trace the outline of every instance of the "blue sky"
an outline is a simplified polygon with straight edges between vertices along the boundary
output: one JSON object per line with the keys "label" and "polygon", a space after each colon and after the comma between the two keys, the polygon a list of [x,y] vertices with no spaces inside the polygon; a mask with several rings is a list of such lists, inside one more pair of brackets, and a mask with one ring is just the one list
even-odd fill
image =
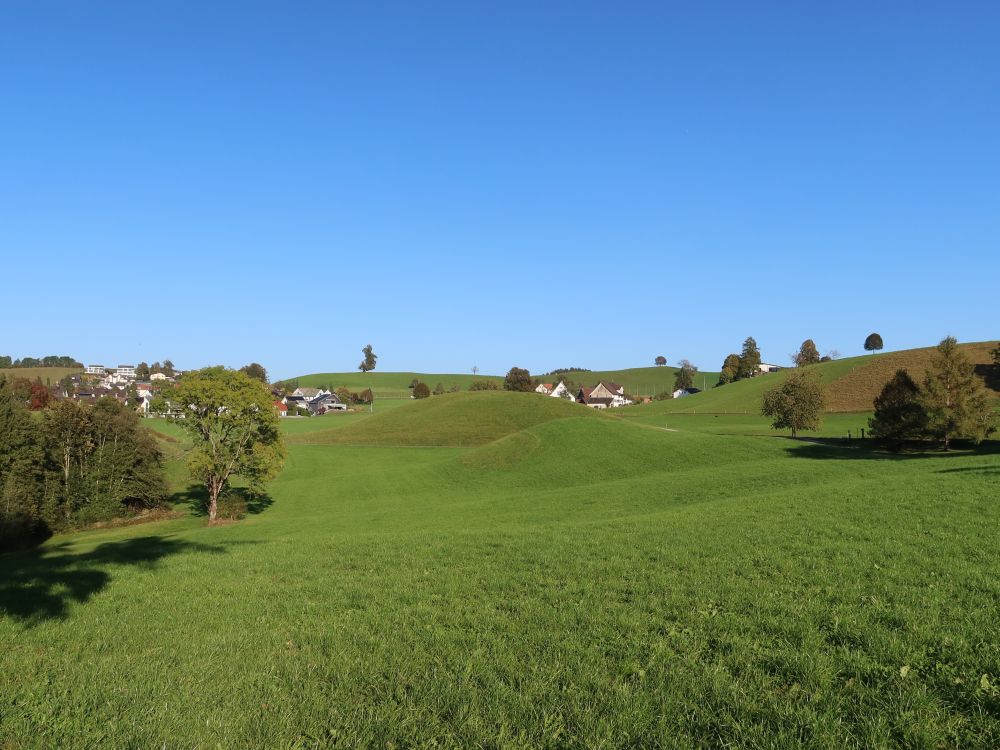
{"label": "blue sky", "polygon": [[570,365],[596,369],[650,364],[657,353],[714,369],[751,334],[768,360],[782,362],[806,337],[845,355],[858,353],[868,332],[880,331],[889,349],[933,344],[949,332],[963,340],[995,339],[1000,250],[1000,8],[997,3],[316,3],[48,2],[6,2],[0,12],[0,254],[3,258],[1,354],[68,354],[104,364],[170,358],[181,368],[260,361],[276,376],[353,369],[370,341],[384,370],[505,372],[513,364],[539,371]]}

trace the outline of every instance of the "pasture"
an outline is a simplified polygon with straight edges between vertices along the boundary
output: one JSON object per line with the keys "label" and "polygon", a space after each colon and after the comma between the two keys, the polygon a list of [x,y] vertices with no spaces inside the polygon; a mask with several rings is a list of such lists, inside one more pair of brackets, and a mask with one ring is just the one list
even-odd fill
{"label": "pasture", "polygon": [[580,747],[994,747],[1000,745],[1000,558],[995,553],[1000,445],[987,443],[976,452],[903,456],[759,435],[745,419],[668,414],[668,427],[643,420],[640,406],[610,416],[528,393],[451,394],[371,415],[340,415],[289,425],[289,458],[263,509],[238,523],[208,528],[199,517],[54,538],[36,552],[0,557],[0,737],[10,747]]}
{"label": "pasture", "polygon": [[33,383],[40,382],[44,385],[55,385],[61,380],[69,375],[82,373],[82,368],[50,367],[25,367],[23,368],[16,368],[0,369],[0,375],[6,376],[10,380],[18,378],[25,378]]}

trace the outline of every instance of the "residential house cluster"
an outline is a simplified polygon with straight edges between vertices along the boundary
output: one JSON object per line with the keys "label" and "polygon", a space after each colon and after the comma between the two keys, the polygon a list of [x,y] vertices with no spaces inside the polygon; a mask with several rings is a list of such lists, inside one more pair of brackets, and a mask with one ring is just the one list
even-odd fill
{"label": "residential house cluster", "polygon": [[582,387],[575,394],[561,381],[555,385],[544,383],[538,385],[535,391],[543,395],[575,401],[586,406],[597,409],[616,408],[634,403],[625,395],[624,387],[611,381],[601,381],[593,387]]}
{"label": "residential house cluster", "polygon": [[289,412],[298,409],[305,409],[311,415],[320,415],[333,411],[345,411],[348,407],[334,393],[325,389],[306,387],[298,387],[292,393],[282,397],[274,402],[276,412],[283,417],[288,416]]}

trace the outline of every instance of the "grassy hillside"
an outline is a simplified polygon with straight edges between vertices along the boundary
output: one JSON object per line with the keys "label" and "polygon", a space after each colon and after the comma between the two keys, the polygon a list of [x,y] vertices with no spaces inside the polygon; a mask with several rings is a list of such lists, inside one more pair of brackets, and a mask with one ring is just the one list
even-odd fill
{"label": "grassy hillside", "polygon": [[21,378],[26,378],[33,382],[40,379],[43,384],[55,385],[62,379],[69,375],[83,372],[82,368],[48,367],[37,367],[35,368],[18,368],[0,369],[0,375],[5,375],[8,379]]}
{"label": "grassy hillside", "polygon": [[[826,391],[828,412],[870,411],[877,394],[898,368],[904,367],[918,380],[922,378],[933,356],[934,347],[849,358],[815,365],[808,368],[820,376]],[[629,416],[636,416],[635,412],[652,414],[687,413],[758,414],[763,393],[785,378],[791,370],[783,371],[733,383],[684,398],[628,408]],[[978,367],[981,374],[987,375],[988,352],[996,343],[962,344],[962,349]],[[987,378],[987,383],[999,390],[1000,385],[995,379]]]}
{"label": "grassy hillside", "polygon": [[370,387],[378,398],[410,398],[409,384],[415,379],[427,383],[432,390],[440,383],[447,390],[457,385],[461,390],[467,390],[474,380],[493,380],[501,384],[504,378],[495,376],[464,374],[436,374],[409,372],[349,372],[347,373],[318,373],[300,376],[296,379],[300,386],[325,388],[331,390],[343,386],[357,393]]}
{"label": "grassy hillside", "polygon": [[447,394],[413,402],[405,407],[380,413],[346,427],[292,436],[290,440],[302,444],[330,444],[418,446],[467,446],[484,444],[539,423],[571,417],[593,418],[600,415],[581,405],[532,393],[485,392]]}
{"label": "grassy hillside", "polygon": [[[404,406],[336,429],[406,440],[389,416],[427,433],[433,415],[473,436],[506,433],[499,440],[469,448],[409,448],[292,444],[285,472],[271,485],[271,505],[239,524],[209,528],[194,518],[55,538],[38,552],[0,557],[0,706],[0,734],[11,747],[672,747],[997,747],[1000,740],[1000,557],[995,555],[997,451],[909,459],[779,439],[652,429],[551,400],[513,394],[465,394]],[[500,411],[515,415],[499,430]]]}

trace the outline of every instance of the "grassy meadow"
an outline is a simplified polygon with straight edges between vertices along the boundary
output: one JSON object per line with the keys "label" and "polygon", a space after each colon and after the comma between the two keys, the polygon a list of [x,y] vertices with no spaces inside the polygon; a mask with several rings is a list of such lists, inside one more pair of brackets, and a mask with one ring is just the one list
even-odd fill
{"label": "grassy meadow", "polygon": [[50,367],[27,367],[23,368],[12,368],[0,369],[0,374],[11,380],[18,378],[25,378],[34,383],[39,380],[44,385],[55,385],[61,380],[69,375],[83,372],[82,368]]}
{"label": "grassy meadow", "polygon": [[[677,414],[646,423],[640,406],[607,415],[532,394],[449,394],[379,412],[287,421],[289,461],[259,510],[238,523],[209,527],[198,517],[55,537],[38,550],[0,558],[0,747],[581,748],[692,747],[959,748],[1000,746],[1000,556],[995,554],[1000,443],[977,450],[895,456],[855,445],[819,444],[762,434],[750,417]],[[178,463],[183,442],[175,426],[150,419],[154,426]]]}

